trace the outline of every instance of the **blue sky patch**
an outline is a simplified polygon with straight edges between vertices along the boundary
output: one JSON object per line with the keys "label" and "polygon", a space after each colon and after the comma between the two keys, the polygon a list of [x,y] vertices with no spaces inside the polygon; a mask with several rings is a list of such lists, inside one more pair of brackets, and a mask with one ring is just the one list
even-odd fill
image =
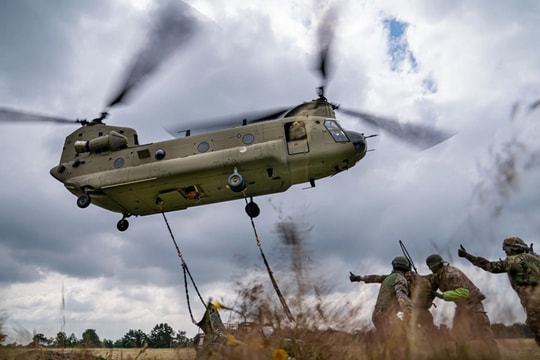
{"label": "blue sky patch", "polygon": [[[406,32],[409,24],[394,18],[388,18],[383,21],[385,29],[388,31],[388,53],[391,60],[390,65],[392,71],[397,72],[409,68],[413,71],[417,71],[417,61],[412,51],[410,50],[406,35]],[[428,93],[433,93],[437,92],[437,82],[430,76],[423,80],[422,84],[424,89]]]}
{"label": "blue sky patch", "polygon": [[409,24],[394,18],[388,18],[383,21],[385,27],[388,31],[388,52],[391,58],[391,67],[392,71],[397,71],[408,63],[414,71],[416,68],[416,60],[413,53],[410,51],[406,36],[406,31]]}

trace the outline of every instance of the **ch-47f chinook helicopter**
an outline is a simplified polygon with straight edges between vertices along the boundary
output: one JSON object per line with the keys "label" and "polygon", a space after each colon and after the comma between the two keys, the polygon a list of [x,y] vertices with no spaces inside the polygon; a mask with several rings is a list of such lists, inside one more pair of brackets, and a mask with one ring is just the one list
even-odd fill
{"label": "ch-47f chinook helicopter", "polygon": [[0,108],[0,121],[50,121],[62,123],[78,123],[82,126],[66,137],[59,163],[50,170],[51,175],[77,197],[77,205],[82,209],[92,204],[123,215],[116,227],[123,232],[130,226],[126,218],[184,209],[189,207],[251,197],[245,208],[249,216],[257,217],[259,210],[252,197],[285,191],[294,184],[309,183],[315,187],[315,180],[334,175],[353,166],[367,154],[366,137],[360,133],[343,129],[336,119],[335,110],[363,119],[402,139],[425,148],[435,145],[449,137],[447,133],[419,125],[402,124],[394,120],[356,111],[343,109],[327,101],[324,92],[332,27],[332,16],[326,16],[321,28],[320,51],[318,70],[323,81],[317,99],[292,107],[285,107],[254,116],[237,116],[235,127],[227,120],[228,127],[193,135],[188,129],[181,138],[139,145],[137,132],[132,128],[106,125],[103,121],[111,108],[124,102],[127,95],[161,64],[174,47],[182,45],[196,33],[197,21],[190,8],[184,4],[179,8],[169,8],[161,12],[147,44],[140,52],[127,74],[125,81],[99,118],[89,121],[68,119],[32,114],[8,108]]}

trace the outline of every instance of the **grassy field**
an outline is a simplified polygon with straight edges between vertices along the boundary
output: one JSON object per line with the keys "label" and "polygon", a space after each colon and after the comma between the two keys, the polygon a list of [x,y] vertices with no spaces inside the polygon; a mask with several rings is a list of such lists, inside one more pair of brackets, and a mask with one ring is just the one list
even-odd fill
{"label": "grassy field", "polygon": [[117,360],[187,360],[195,359],[196,355],[195,350],[191,348],[185,349],[144,349],[107,349],[51,349],[51,348],[36,350],[32,350],[25,348],[0,348],[0,360],[53,359],[62,359],[61,354],[68,354],[70,359],[84,360],[89,359],[100,359]]}
{"label": "grassy field", "polygon": [[[0,360],[53,359],[61,359],[60,353],[69,354],[69,359],[85,360],[90,359],[125,360],[193,360],[197,357],[194,349],[142,349],[75,349],[71,350],[49,349],[32,350],[25,348],[0,348]],[[324,349],[319,349],[316,357],[313,353],[299,356],[297,360],[304,359],[360,359],[372,360],[379,359],[393,359],[396,355],[374,351],[367,346],[351,344],[336,344],[338,351],[327,344]],[[526,359],[540,359],[540,350],[532,339],[499,339],[498,342],[501,359],[517,360]],[[471,347],[460,353],[455,347],[451,347],[436,353],[419,352],[413,351],[412,359],[489,359],[489,357],[482,354],[484,349],[476,349]],[[238,348],[230,358],[239,359],[271,359],[271,352],[251,351],[247,348],[243,349]]]}
{"label": "grassy field", "polygon": [[498,340],[499,347],[501,350],[501,354],[503,359],[540,359],[540,348],[538,347],[533,339],[513,339],[509,340]]}

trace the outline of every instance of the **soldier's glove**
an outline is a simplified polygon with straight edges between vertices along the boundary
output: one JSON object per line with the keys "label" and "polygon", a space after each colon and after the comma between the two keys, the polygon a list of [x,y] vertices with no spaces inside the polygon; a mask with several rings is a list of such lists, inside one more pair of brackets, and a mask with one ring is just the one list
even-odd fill
{"label": "soldier's glove", "polygon": [[351,272],[350,271],[349,278],[351,282],[356,282],[361,281],[363,280],[362,276],[356,275]]}
{"label": "soldier's glove", "polygon": [[443,294],[436,291],[435,292],[434,290],[433,295],[438,298],[443,299]]}
{"label": "soldier's glove", "polygon": [[458,255],[459,257],[463,257],[470,261],[472,261],[476,258],[473,255],[469,254],[463,246],[464,245],[460,245],[460,247],[458,250]]}

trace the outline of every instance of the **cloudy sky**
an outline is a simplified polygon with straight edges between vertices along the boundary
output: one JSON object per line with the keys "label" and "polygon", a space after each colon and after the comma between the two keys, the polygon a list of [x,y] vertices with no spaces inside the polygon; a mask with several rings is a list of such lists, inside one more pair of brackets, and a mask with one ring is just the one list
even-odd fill
{"label": "cloudy sky", "polygon": [[[344,128],[380,136],[369,139],[370,153],[351,170],[321,181],[307,191],[302,183],[283,193],[257,198],[262,214],[255,220],[262,245],[288,300],[295,305],[295,284],[302,283],[309,298],[313,284],[323,289],[324,302],[357,308],[350,329],[368,324],[378,286],[349,283],[348,273],[387,273],[391,259],[400,254],[398,240],[404,240],[421,273],[428,272],[423,259],[435,251],[462,268],[489,297],[485,302],[492,322],[524,321],[524,314],[504,275],[485,274],[455,256],[460,242],[471,252],[494,259],[502,257],[501,239],[516,235],[540,247],[540,192],[538,188],[540,160],[540,66],[540,4],[536,1],[377,1],[339,1],[327,98],[344,106],[456,132],[454,138],[422,152],[348,116],[338,116]],[[65,136],[76,128],[70,125],[1,123],[0,140],[2,156],[0,199],[0,311],[4,314],[11,341],[25,342],[24,333],[40,332],[51,338],[62,329],[79,337],[86,328],[95,329],[101,338],[120,339],[130,328],[149,332],[156,323],[165,322],[191,336],[197,332],[187,309],[181,265],[161,215],[131,218],[129,230],[120,234],[115,228],[120,216],[93,206],[79,210],[74,197],[49,175],[49,169],[57,165]],[[141,144],[172,138],[163,127],[218,116],[299,103],[315,98],[319,79],[313,68],[317,50],[317,26],[328,4],[324,1],[223,1],[185,1],[197,11],[200,31],[131,95],[127,105],[115,108],[106,123],[137,128]],[[151,1],[20,1],[0,1],[0,106],[74,119],[97,117],[116,89],[151,25],[154,7]],[[270,299],[279,305],[266,274],[242,200],[172,212],[166,215],[202,297],[218,299],[229,305],[239,302],[236,286],[259,274],[266,282]],[[299,259],[281,239],[278,224],[294,222],[303,233],[302,278],[289,271]],[[434,311],[439,322],[447,322],[449,307],[441,304]],[[195,318],[202,316],[203,307],[190,289]]]}

